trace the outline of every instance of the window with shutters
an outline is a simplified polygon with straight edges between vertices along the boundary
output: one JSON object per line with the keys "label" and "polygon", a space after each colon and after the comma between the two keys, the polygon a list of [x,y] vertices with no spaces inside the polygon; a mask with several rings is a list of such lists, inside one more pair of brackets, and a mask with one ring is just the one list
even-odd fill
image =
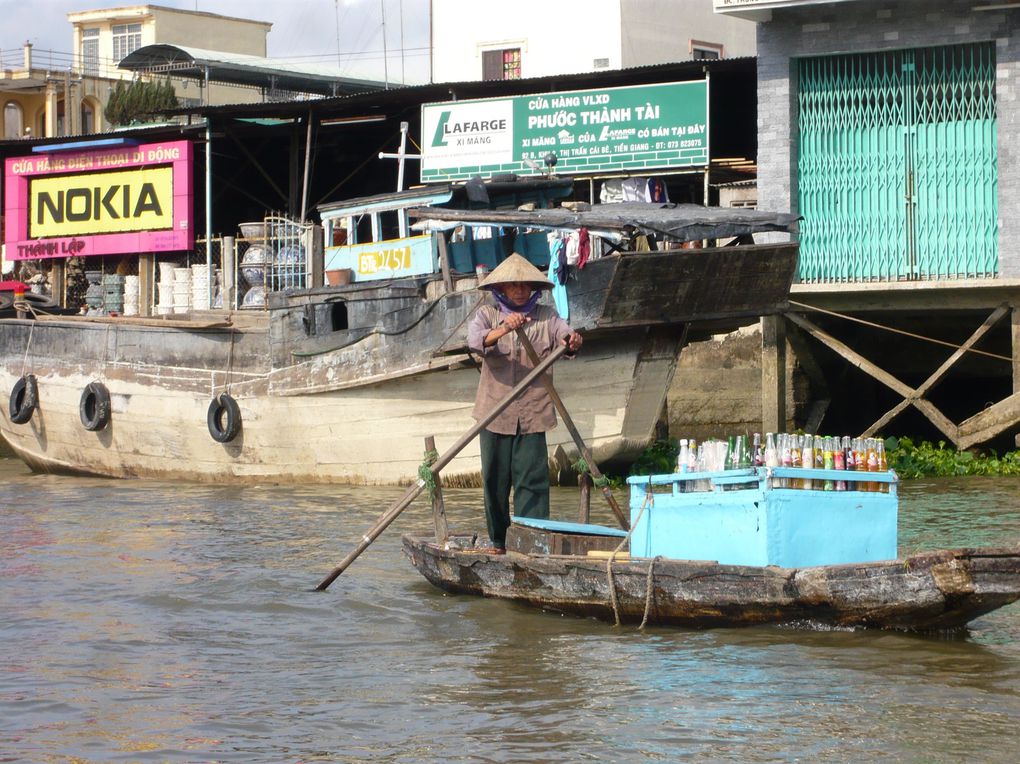
{"label": "window with shutters", "polygon": [[483,80],[505,80],[521,78],[521,48],[509,48],[507,49],[491,50],[482,52]]}

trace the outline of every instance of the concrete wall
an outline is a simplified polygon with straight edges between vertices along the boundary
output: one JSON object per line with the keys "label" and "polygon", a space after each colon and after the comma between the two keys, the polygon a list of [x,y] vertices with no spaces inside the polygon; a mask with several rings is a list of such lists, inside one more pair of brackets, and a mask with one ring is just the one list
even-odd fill
{"label": "concrete wall", "polygon": [[595,58],[608,58],[608,68],[621,68],[620,35],[620,0],[558,0],[554,2],[525,1],[502,3],[471,0],[433,0],[433,79],[437,82],[482,80],[482,51],[520,47],[522,54],[522,78],[540,77],[554,74],[593,71]]}
{"label": "concrete wall", "polygon": [[[721,337],[688,345],[679,355],[676,374],[667,394],[667,413],[669,436],[677,438],[695,438],[700,441],[740,434],[760,432],[762,428],[761,361],[761,333],[756,325]],[[810,397],[806,379],[790,364],[787,370],[787,432],[796,429],[795,417]]]}
{"label": "concrete wall", "polygon": [[707,43],[710,47],[719,46],[724,57],[742,57],[756,55],[756,25],[750,21],[714,14],[710,3],[700,0],[624,0],[623,7],[622,55],[624,68],[691,59],[694,43]]}
{"label": "concrete wall", "polygon": [[[510,3],[482,2],[475,0],[433,0],[433,80],[439,82],[479,80],[482,76],[482,51],[521,47],[523,78],[615,69],[692,59],[691,42],[696,41],[721,45],[727,57],[755,55],[755,24],[747,21],[713,14],[711,4],[704,0],[523,0]],[[596,59],[605,59],[606,66],[595,66]]]}
{"label": "concrete wall", "polygon": [[1000,277],[1020,277],[1020,115],[1017,98],[1020,69],[1020,43],[1015,34],[1020,25],[1020,13],[1006,10],[974,12],[972,0],[900,0],[896,2],[866,0],[800,9],[775,9],[771,20],[758,26],[758,131],[759,209],[797,211],[796,164],[797,122],[795,72],[795,58],[831,54],[888,50],[992,41],[996,43],[997,69],[999,229]]}
{"label": "concrete wall", "polygon": [[184,12],[150,6],[154,25],[155,43],[168,43],[229,53],[237,53],[265,57],[267,53],[267,35],[271,25],[267,22],[226,17],[210,13]]}

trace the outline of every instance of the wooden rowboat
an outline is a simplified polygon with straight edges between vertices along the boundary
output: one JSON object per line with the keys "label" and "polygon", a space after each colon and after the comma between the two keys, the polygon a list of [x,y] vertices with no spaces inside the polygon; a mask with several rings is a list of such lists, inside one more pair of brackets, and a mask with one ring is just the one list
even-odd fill
{"label": "wooden rowboat", "polygon": [[[574,537],[569,554],[524,553],[517,550],[494,556],[473,547],[473,537],[451,537],[443,546],[425,537],[404,535],[403,547],[412,564],[427,580],[444,591],[505,599],[551,611],[622,622],[699,628],[781,624],[806,626],[861,627],[917,631],[958,630],[975,618],[1020,599],[1020,548],[969,548],[934,551],[889,561],[797,568],[726,565],[710,561],[619,557],[608,563],[618,537]],[[514,525],[508,536],[508,547],[543,547],[540,533]],[[527,539],[511,538],[517,531],[527,535]],[[550,548],[563,548],[555,540]]]}

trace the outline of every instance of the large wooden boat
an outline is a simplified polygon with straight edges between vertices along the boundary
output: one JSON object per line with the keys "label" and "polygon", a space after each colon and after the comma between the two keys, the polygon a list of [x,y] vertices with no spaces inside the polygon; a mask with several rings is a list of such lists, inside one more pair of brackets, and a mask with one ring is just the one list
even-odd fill
{"label": "large wooden boat", "polygon": [[[0,410],[0,432],[17,456],[37,471],[223,482],[269,480],[304,482],[399,483],[415,480],[426,436],[452,440],[469,428],[478,367],[465,346],[467,320],[487,294],[476,289],[474,274],[437,268],[411,276],[271,292],[266,310],[212,311],[157,318],[50,316],[0,320],[0,390],[12,397]],[[730,329],[784,309],[796,264],[796,244],[769,244],[632,252],[635,234],[714,238],[790,229],[792,216],[669,205],[620,206],[612,217],[607,205],[592,219],[582,212],[550,223],[515,212],[512,224],[550,228],[585,226],[614,236],[619,250],[588,263],[568,285],[571,324],[587,336],[584,353],[557,368],[557,385],[596,460],[633,457],[651,440],[684,336]],[[466,448],[446,470],[447,482],[472,484],[478,471],[477,449]],[[574,450],[570,437],[561,427],[550,436],[550,449]],[[457,225],[471,225],[470,214],[460,210]]]}

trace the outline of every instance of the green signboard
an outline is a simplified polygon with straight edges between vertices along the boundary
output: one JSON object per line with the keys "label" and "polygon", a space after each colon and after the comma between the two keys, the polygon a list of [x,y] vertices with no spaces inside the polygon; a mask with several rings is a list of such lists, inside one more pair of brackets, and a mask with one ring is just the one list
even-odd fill
{"label": "green signboard", "polygon": [[621,172],[640,172],[706,165],[709,158],[707,81],[700,81],[553,93],[422,105],[422,180],[426,182],[459,180],[512,172],[522,176],[545,172],[547,156],[556,156],[555,173],[587,175]]}

